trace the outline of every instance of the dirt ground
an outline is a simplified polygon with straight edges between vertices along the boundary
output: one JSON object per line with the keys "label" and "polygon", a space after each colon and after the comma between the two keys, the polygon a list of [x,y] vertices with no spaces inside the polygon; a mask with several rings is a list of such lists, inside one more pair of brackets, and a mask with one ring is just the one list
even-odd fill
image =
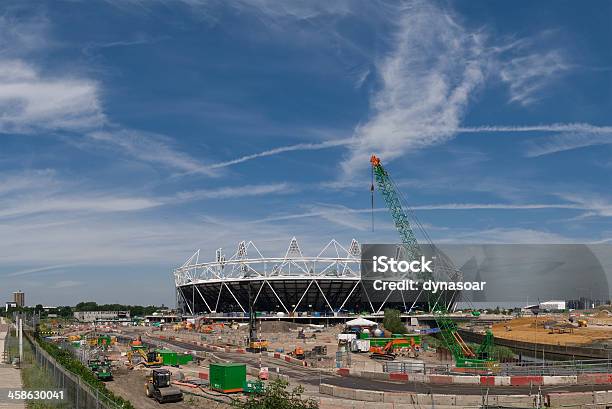
{"label": "dirt ground", "polygon": [[[158,409],[162,407],[158,402],[153,399],[148,398],[145,394],[144,387],[146,375],[146,371],[131,371],[125,368],[121,367],[113,372],[114,380],[106,383],[108,389],[128,400],[138,409]],[[197,408],[229,409],[231,405],[222,404],[208,399],[184,395],[184,399],[182,402],[170,403],[164,403],[162,408],[188,409]]]}
{"label": "dirt ground", "polygon": [[[588,320],[588,327],[569,327],[568,314],[552,314],[550,315],[541,315],[537,317],[523,317],[514,319],[506,322],[493,325],[493,333],[496,338],[560,345],[586,345],[599,342],[608,341],[612,338],[612,318],[602,314],[595,316],[580,316],[575,318]],[[572,332],[559,333],[557,328],[552,334],[553,327],[567,327],[566,331]],[[536,330],[536,320],[537,322],[537,333]]]}

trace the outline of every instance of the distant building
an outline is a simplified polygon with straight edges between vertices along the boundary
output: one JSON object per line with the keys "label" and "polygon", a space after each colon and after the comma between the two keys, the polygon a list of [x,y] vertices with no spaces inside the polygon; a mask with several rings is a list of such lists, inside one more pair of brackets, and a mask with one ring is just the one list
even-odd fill
{"label": "distant building", "polygon": [[181,322],[182,318],[180,316],[173,314],[169,314],[161,313],[163,314],[158,314],[148,315],[144,317],[146,323],[152,323],[156,322],[160,323]]}
{"label": "distant building", "polygon": [[567,303],[567,309],[576,309],[578,310],[595,308],[595,307],[608,304],[608,300],[604,300],[596,299],[595,300],[585,297],[580,297],[579,299],[569,300]]}
{"label": "distant building", "polygon": [[20,291],[18,291],[13,293],[13,301],[16,303],[18,307],[24,307],[25,305],[25,296],[24,292]]}
{"label": "distant building", "polygon": [[7,301],[5,304],[5,311],[7,312],[12,308],[16,308],[17,306],[17,304],[13,301]]}
{"label": "distant building", "polygon": [[130,321],[130,311],[78,311],[74,313],[74,317],[78,320],[84,322],[97,322],[120,321]]}
{"label": "distant building", "polygon": [[551,301],[541,302],[538,307],[542,310],[553,311],[562,311],[566,309],[566,303],[565,301],[557,300],[549,300]]}

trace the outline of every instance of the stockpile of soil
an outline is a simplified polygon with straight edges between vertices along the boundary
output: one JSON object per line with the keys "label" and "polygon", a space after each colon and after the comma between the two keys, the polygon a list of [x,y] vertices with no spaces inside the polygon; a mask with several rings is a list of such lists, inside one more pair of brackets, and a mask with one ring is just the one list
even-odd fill
{"label": "stockpile of soil", "polygon": [[296,332],[299,327],[304,328],[303,323],[302,325],[290,322],[282,321],[263,321],[261,324],[261,331],[268,333],[287,333],[291,330],[296,330]]}

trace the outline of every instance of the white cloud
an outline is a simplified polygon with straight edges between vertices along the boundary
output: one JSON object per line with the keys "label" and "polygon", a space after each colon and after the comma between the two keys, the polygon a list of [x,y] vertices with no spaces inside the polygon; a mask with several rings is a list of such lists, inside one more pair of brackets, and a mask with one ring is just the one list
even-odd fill
{"label": "white cloud", "polygon": [[48,169],[42,170],[33,170],[20,173],[12,174],[5,173],[3,178],[0,182],[0,197],[5,195],[18,194],[19,192],[30,191],[38,189],[44,189],[47,191],[51,191],[57,186],[57,182],[55,178],[55,171]]}
{"label": "white cloud", "polygon": [[369,156],[374,152],[389,160],[399,157],[408,150],[444,142],[455,134],[447,129],[458,128],[471,96],[485,80],[485,66],[487,62],[482,34],[466,32],[452,17],[430,3],[418,3],[401,11],[394,40],[395,46],[391,53],[375,63],[380,79],[380,89],[374,93],[371,103],[373,111],[371,118],[356,129],[355,134],[358,142],[342,165],[345,174],[351,174],[356,169],[367,166]]}
{"label": "white cloud", "polygon": [[453,236],[436,240],[439,243],[488,243],[493,244],[497,243],[502,244],[552,244],[571,243],[576,241],[555,233],[533,229],[515,228],[494,228],[483,230],[475,230],[468,232],[453,232]]}
{"label": "white cloud", "polygon": [[176,195],[177,201],[208,199],[225,199],[243,197],[257,196],[282,193],[282,194],[295,192],[295,188],[286,183],[278,183],[274,184],[248,185],[233,187],[228,187],[181,192]]}
{"label": "white cloud", "polygon": [[95,82],[76,77],[64,76],[59,78],[42,76],[34,66],[18,59],[0,59],[0,133],[28,133],[52,130],[81,130],[99,126],[105,122],[105,117],[101,108],[98,86]]}
{"label": "white cloud", "polygon": [[11,217],[21,217],[38,213],[55,212],[80,212],[93,213],[120,212],[141,210],[159,206],[163,203],[153,199],[142,197],[122,197],[118,196],[114,197],[106,194],[103,195],[83,194],[78,195],[72,194],[45,197],[47,196],[35,195],[25,198],[21,197],[4,201],[3,206],[0,210],[0,218]]}
{"label": "white cloud", "polygon": [[69,288],[83,285],[83,282],[79,281],[71,280],[63,280],[57,282],[52,285],[52,288],[56,289]]}
{"label": "white cloud", "polygon": [[554,50],[543,53],[536,53],[524,56],[516,57],[502,63],[500,67],[500,76],[502,80],[508,84],[510,93],[510,102],[515,102],[525,106],[533,103],[542,98],[542,92],[551,82],[557,80],[561,75],[569,70],[570,66],[566,61],[565,57],[557,50]]}
{"label": "white cloud", "polygon": [[526,154],[527,157],[537,157],[565,151],[567,151],[592,146],[612,144],[612,129],[608,129],[607,132],[598,133],[590,131],[586,132],[567,132],[535,140],[530,142]]}
{"label": "white cloud", "polygon": [[574,202],[578,208],[587,211],[582,217],[589,217],[593,216],[606,217],[612,217],[612,202],[600,195],[590,194],[564,193],[559,193],[558,196],[570,202]]}
{"label": "white cloud", "polygon": [[117,129],[102,131],[95,131],[87,134],[91,141],[95,143],[96,148],[100,148],[100,144],[105,144],[121,154],[125,154],[147,163],[157,164],[184,172],[205,174],[209,176],[213,176],[217,173],[201,162],[190,155],[179,150],[174,146],[172,139],[159,134],[130,129],[122,129]]}

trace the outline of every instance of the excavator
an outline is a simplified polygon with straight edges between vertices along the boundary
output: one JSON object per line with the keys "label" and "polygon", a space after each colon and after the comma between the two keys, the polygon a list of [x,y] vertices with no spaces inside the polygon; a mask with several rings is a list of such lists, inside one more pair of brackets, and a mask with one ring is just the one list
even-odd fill
{"label": "excavator", "polygon": [[[399,355],[396,351],[404,349],[406,344],[406,340],[402,338],[398,338],[389,341],[386,345],[382,346],[370,346],[370,358],[380,360],[394,360]],[[415,349],[415,343],[411,338],[410,343],[410,351],[408,355],[416,358],[418,354]]]}
{"label": "excavator", "polygon": [[128,351],[127,356],[131,366],[134,367],[141,364],[147,367],[160,367],[163,363],[163,359],[161,355],[154,351],[145,352],[145,349],[139,348],[134,350]]}
{"label": "excavator", "polygon": [[[444,345],[451,353],[455,361],[455,365],[460,368],[485,369],[494,369],[500,365],[493,357],[494,339],[492,332],[488,330],[482,343],[475,352],[463,340],[454,321],[448,315],[448,310],[452,302],[442,299],[442,292],[437,296],[431,292],[427,292],[427,302],[440,331],[440,335]],[[407,213],[408,208],[399,190],[377,156],[372,155],[370,159],[372,174],[371,192],[372,196],[372,212],[374,200],[374,187],[376,183],[390,212],[396,228],[401,238],[401,242],[408,256],[415,260],[419,259],[423,253],[418,242]],[[441,263],[438,267],[448,275],[448,279],[455,281],[462,276],[460,272],[441,255],[435,259]],[[427,239],[430,246],[435,250],[435,247],[419,222],[415,220],[420,230]],[[423,280],[433,279],[430,272],[429,274],[418,277]]]}

